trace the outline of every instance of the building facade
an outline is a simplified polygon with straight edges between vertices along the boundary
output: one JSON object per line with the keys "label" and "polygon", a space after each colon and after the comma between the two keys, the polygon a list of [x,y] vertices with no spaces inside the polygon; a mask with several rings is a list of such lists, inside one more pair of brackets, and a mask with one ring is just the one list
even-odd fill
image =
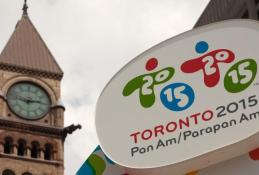
{"label": "building facade", "polygon": [[64,128],[64,108],[61,102],[61,88],[60,86],[63,73],[56,61],[37,31],[33,25],[27,13],[27,6],[25,2],[22,17],[18,22],[13,33],[5,47],[0,55],[0,175],[64,175],[64,140],[66,136],[68,128]]}
{"label": "building facade", "polygon": [[205,9],[196,23],[194,27],[198,27],[207,24],[224,20],[231,19],[243,18],[245,19],[247,18],[257,20],[259,19],[259,0],[211,0]]}

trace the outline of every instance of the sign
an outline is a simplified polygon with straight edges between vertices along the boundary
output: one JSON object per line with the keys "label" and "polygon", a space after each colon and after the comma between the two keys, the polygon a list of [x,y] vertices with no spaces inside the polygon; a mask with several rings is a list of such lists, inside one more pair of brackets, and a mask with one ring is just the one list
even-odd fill
{"label": "sign", "polygon": [[258,45],[259,39],[259,22],[249,20],[230,20],[201,27],[172,38],[152,48],[135,58],[116,74],[104,89],[98,100],[96,112],[96,122],[97,134],[103,151],[115,162],[123,166],[134,169],[143,169],[143,175],[149,169],[157,169],[164,175],[174,173],[179,174],[202,168],[242,154],[256,148],[259,144],[259,120],[259,79],[257,70],[259,59]]}

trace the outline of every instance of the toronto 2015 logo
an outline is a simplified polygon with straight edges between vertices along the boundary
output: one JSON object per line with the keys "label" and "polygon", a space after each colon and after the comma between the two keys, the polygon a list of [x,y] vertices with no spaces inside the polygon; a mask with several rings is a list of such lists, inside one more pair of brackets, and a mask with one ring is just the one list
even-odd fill
{"label": "toronto 2015 logo", "polygon": [[[202,72],[204,85],[208,88],[212,88],[219,84],[221,78],[221,74],[223,74],[220,69],[221,65],[233,63],[235,59],[235,55],[233,51],[226,49],[219,49],[208,52],[209,48],[209,44],[205,41],[200,41],[196,43],[195,50],[198,54],[203,54],[196,58],[184,62],[181,66],[182,73],[189,74],[200,72]],[[131,95],[134,91],[139,91],[139,98],[141,106],[145,108],[150,108],[156,103],[156,97],[154,88],[157,86],[161,86],[173,78],[176,73],[174,67],[167,67],[157,71],[153,71],[158,67],[158,58],[151,58],[146,61],[145,70],[151,72],[136,77],[130,80],[125,86],[122,93],[125,97]],[[255,79],[257,72],[257,62],[252,58],[245,58],[233,64],[224,75],[224,87],[227,92],[232,93],[238,93],[243,91],[249,87]],[[163,88],[160,93],[160,99],[163,105],[168,109],[174,111],[182,111],[192,106],[195,99],[195,91],[191,86],[183,82],[174,82],[164,87]]]}

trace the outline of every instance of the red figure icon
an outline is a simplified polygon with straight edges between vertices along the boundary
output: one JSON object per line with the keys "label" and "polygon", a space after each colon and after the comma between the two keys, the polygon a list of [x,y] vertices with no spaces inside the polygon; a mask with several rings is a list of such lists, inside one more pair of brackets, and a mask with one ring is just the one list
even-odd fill
{"label": "red figure icon", "polygon": [[220,79],[220,72],[218,63],[228,63],[232,62],[235,58],[235,56],[233,52],[229,50],[225,49],[219,49],[210,52],[197,58],[184,62],[181,66],[181,70],[186,73],[193,73],[198,71],[202,69],[204,77],[204,82],[207,87],[212,87],[216,86]]}

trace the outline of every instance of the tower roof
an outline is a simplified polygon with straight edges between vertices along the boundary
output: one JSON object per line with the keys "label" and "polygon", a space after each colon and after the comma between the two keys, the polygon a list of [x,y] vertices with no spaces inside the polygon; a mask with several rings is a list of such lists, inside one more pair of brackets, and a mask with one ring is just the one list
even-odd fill
{"label": "tower roof", "polygon": [[39,34],[27,15],[27,8],[25,12],[22,17],[18,22],[14,31],[8,42],[0,55],[0,69],[17,72],[40,76],[48,78],[52,78],[60,80],[63,76],[63,72],[53,56],[49,50]]}

